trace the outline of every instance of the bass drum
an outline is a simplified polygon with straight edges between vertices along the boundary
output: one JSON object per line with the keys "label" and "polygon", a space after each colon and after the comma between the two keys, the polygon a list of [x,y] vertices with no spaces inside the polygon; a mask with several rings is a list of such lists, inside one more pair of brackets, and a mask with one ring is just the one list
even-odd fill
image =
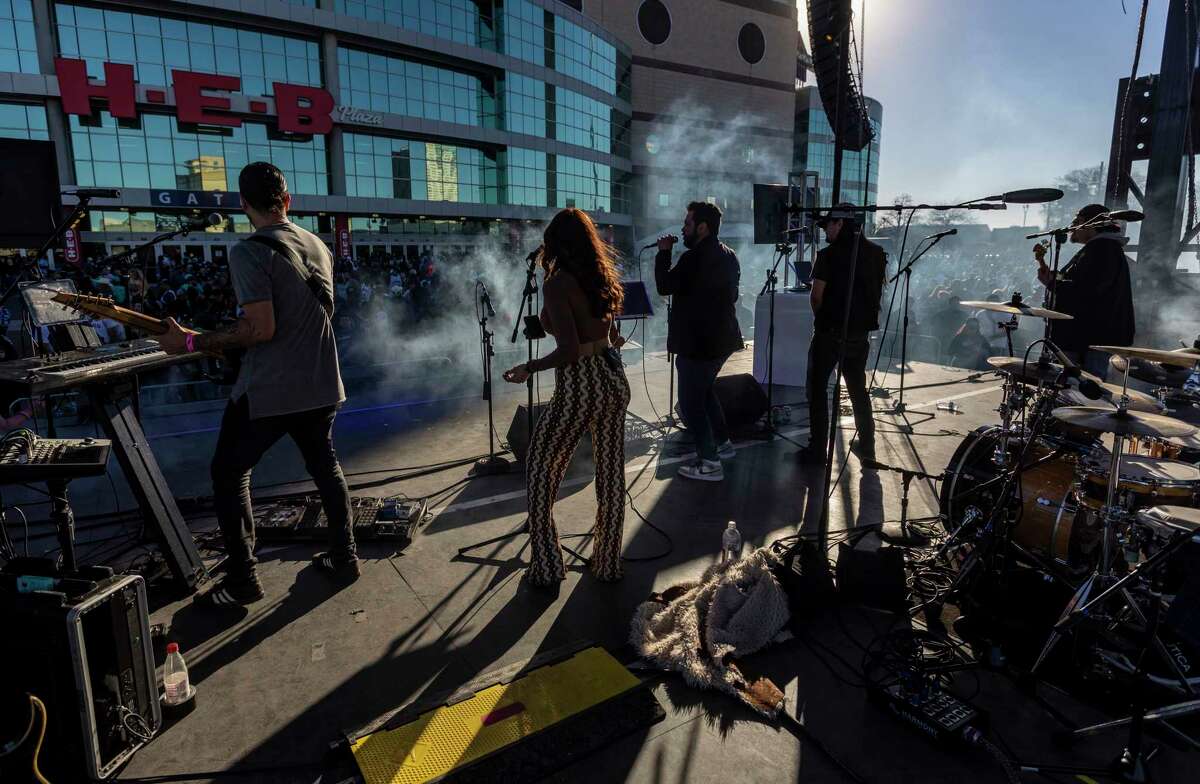
{"label": "bass drum", "polygon": [[[1078,507],[1074,490],[1075,458],[1072,454],[1050,458],[1054,448],[1045,443],[1034,443],[1026,457],[1027,463],[1038,463],[1022,472],[1008,511],[1019,512],[1012,539],[1035,556],[1056,561],[1072,570],[1085,570],[1096,562],[1100,544],[1100,532],[1093,517]],[[983,426],[966,435],[948,464],[939,499],[942,521],[948,532],[956,531],[965,521],[985,520],[995,508],[1004,480],[998,478],[1002,472],[993,459],[999,444],[995,426]],[[1010,462],[1015,461],[1022,446],[1021,442],[1009,441]]]}

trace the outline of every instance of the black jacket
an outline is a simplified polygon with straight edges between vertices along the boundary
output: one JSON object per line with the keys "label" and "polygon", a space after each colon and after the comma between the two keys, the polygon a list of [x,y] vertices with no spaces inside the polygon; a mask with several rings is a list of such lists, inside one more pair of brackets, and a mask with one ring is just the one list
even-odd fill
{"label": "black jacket", "polygon": [[659,295],[673,296],[668,336],[668,351],[690,359],[720,359],[744,347],[735,311],[740,279],[740,266],[735,253],[716,238],[709,236],[682,254],[675,266],[671,268],[671,251],[659,250],[655,260],[655,279]]}
{"label": "black jacket", "polygon": [[1136,335],[1129,262],[1124,253],[1120,234],[1109,239],[1102,234],[1083,246],[1062,270],[1056,288],[1054,309],[1073,316],[1072,320],[1058,320],[1051,322],[1051,339],[1065,351],[1082,351],[1091,345],[1130,345]]}
{"label": "black jacket", "polygon": [[[844,232],[838,235],[838,240],[819,251],[813,269],[812,278],[826,283],[820,310],[815,314],[814,329],[820,332],[840,332],[843,324],[852,253],[854,249],[854,232]],[[880,246],[861,236],[858,241],[858,256],[854,272],[854,286],[850,301],[850,317],[847,327],[848,335],[859,335],[878,329],[881,298],[886,276],[887,255]]]}

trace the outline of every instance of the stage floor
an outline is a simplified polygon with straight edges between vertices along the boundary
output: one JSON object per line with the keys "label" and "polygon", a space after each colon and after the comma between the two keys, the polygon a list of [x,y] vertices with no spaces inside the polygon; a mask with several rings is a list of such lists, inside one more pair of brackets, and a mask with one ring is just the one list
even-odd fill
{"label": "stage floor", "polygon": [[[667,413],[668,373],[661,353],[627,369],[633,393],[626,471],[636,513],[627,510],[623,551],[631,559],[666,554],[656,560],[628,562],[621,584],[598,584],[581,565],[568,560],[569,574],[557,601],[533,599],[517,587],[528,550],[522,536],[457,557],[458,548],[519,528],[526,512],[523,474],[471,478],[467,466],[397,480],[416,467],[478,455],[487,450],[487,411],[470,388],[408,401],[390,401],[384,391],[353,397],[337,421],[337,445],[357,495],[435,496],[432,522],[403,553],[375,544],[362,545],[363,578],[338,592],[308,565],[316,545],[260,546],[261,574],[268,596],[243,611],[201,612],[191,598],[156,608],[151,621],[166,624],[188,658],[198,707],[137,754],[121,778],[193,774],[187,781],[217,781],[203,772],[240,770],[253,782],[337,782],[349,776],[348,768],[323,764],[327,746],[344,729],[360,725],[403,704],[445,691],[505,665],[584,640],[596,641],[624,659],[631,612],[649,593],[695,577],[716,558],[726,521],[736,520],[749,549],[817,524],[823,469],[799,467],[791,457],[808,436],[802,390],[777,389],[776,402],[796,403],[776,438],[739,437],[723,483],[693,483],[675,476],[679,465],[693,456],[685,435],[651,428]],[[787,707],[826,748],[868,782],[1003,781],[999,767],[980,750],[940,748],[890,717],[855,684],[863,646],[891,620],[881,612],[818,606],[798,639],[777,645],[745,662],[749,671],[771,677],[788,695]],[[832,782],[852,780],[817,747],[721,695],[696,692],[672,674],[654,679],[667,719],[555,775],[561,782]],[[879,460],[937,474],[968,431],[994,419],[1000,384],[993,375],[970,381],[968,371],[913,363],[908,378],[911,433],[904,432],[905,417],[878,415]],[[984,671],[975,700],[1014,753],[1024,759],[1104,765],[1120,751],[1123,734],[1092,739],[1065,755],[1050,744],[1055,722],[1005,677]],[[839,447],[829,518],[832,531],[887,521],[884,534],[897,536],[901,487],[899,474],[864,470],[846,452],[848,428]],[[206,494],[217,413],[149,422],[152,442],[178,497]],[[554,514],[562,536],[584,534],[593,524],[595,505],[589,477],[568,477]],[[305,475],[290,442],[273,448],[254,477],[262,495],[310,485],[276,485]],[[81,488],[75,497],[81,512],[129,503],[124,488],[104,483]],[[1200,756],[1168,752],[1152,765],[1159,782],[1190,780]],[[500,384],[495,427],[503,436],[525,389]],[[930,515],[937,505],[933,486],[914,481],[910,516]],[[1082,723],[1100,719],[1101,713],[1052,693],[1052,702]],[[751,352],[732,357],[724,373],[749,372]],[[936,410],[937,402],[955,400],[958,413]],[[896,386],[895,373],[879,376],[880,386]],[[211,519],[194,520],[195,531],[211,530]],[[666,531],[669,543],[639,517]],[[964,676],[967,694],[974,689],[974,676]]]}

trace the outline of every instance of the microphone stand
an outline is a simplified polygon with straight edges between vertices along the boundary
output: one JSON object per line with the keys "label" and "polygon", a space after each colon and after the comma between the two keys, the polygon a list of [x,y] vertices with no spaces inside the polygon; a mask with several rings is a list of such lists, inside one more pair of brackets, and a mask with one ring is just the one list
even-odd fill
{"label": "microphone stand", "polygon": [[[1054,229],[1026,236],[1026,239],[1034,239],[1046,236],[1053,237],[1053,247],[1051,269],[1052,274],[1050,284],[1047,286],[1043,302],[1045,308],[1053,310],[1055,306],[1061,251],[1063,245],[1068,238],[1069,228],[1061,227]],[[1051,319],[1045,319],[1043,340],[1050,340]]]}
{"label": "microphone stand", "polygon": [[[537,250],[526,257],[527,265],[526,276],[522,296],[522,308],[518,309],[519,314],[523,308],[526,319],[534,317],[534,298],[538,290],[536,279],[537,260],[539,256]],[[534,408],[534,374],[530,373],[526,381],[527,391],[527,409],[526,413],[527,431],[527,437],[532,440],[535,425]],[[524,334],[527,341],[527,361],[531,362],[534,357],[534,340],[540,337],[530,330],[529,324],[525,323]],[[522,319],[518,318],[514,324],[510,342],[515,344],[522,325]]]}
{"label": "microphone stand", "polygon": [[488,403],[488,429],[489,451],[488,456],[476,462],[472,474],[477,475],[493,475],[508,472],[511,462],[495,453],[495,434],[492,386],[492,358],[494,357],[493,334],[487,327],[489,317],[488,312],[491,306],[485,288],[481,294],[477,290],[476,305],[480,334],[483,368],[483,399]]}
{"label": "microphone stand", "polygon": [[[884,409],[882,413],[888,413],[896,415],[904,415],[907,411],[904,401],[907,353],[907,339],[909,320],[909,299],[911,272],[915,263],[940,242],[946,235],[937,236],[923,249],[894,275],[888,282],[894,284],[903,274],[902,315],[902,354],[901,358],[899,396],[891,409]],[[902,429],[909,433],[913,432],[911,424],[906,424]],[[935,415],[930,414],[930,419]]]}
{"label": "microphone stand", "polygon": [[778,280],[777,270],[780,262],[790,257],[795,246],[785,240],[775,245],[776,257],[772,266],[768,271],[763,287],[760,291],[759,296],[765,295],[769,297],[769,322],[767,340],[767,413],[765,427],[768,440],[772,440],[775,433],[774,421],[773,392],[774,339],[775,335],[775,310],[776,288]]}
{"label": "microphone stand", "polygon": [[144,243],[101,259],[100,264],[112,263],[129,257],[144,249],[164,241],[180,236],[185,236],[194,231],[202,230],[210,224],[196,225],[188,223],[174,230],[157,235]]}

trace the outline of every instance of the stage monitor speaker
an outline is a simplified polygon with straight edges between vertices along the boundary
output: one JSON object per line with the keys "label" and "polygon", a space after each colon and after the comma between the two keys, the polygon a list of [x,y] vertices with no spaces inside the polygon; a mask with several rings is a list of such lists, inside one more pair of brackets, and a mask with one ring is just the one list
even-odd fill
{"label": "stage monitor speaker", "polygon": [[751,373],[718,376],[714,386],[715,391],[724,413],[727,425],[731,429],[738,429],[748,427],[756,423],[767,411],[767,397],[765,391]]}
{"label": "stage monitor speaker", "polygon": [[38,249],[53,232],[61,210],[61,202],[54,143],[47,141],[5,139],[0,146],[0,202],[4,207],[0,212],[0,247]]}
{"label": "stage monitor speaker", "polygon": [[[510,449],[518,461],[524,465],[529,446],[530,436],[528,429],[527,406],[519,403],[506,435],[506,439]],[[593,453],[590,433],[586,429],[572,458],[568,473],[577,468],[585,467],[590,469],[593,463]],[[535,426],[540,417],[548,407],[550,403],[537,403],[534,407],[533,421]]]}
{"label": "stage monitor speaker", "polygon": [[840,50],[848,26],[852,23],[851,0],[808,0],[809,39],[812,43],[813,67],[821,100],[830,125],[846,150],[861,151],[869,144],[874,135],[863,100],[858,92],[848,55],[843,63]]}
{"label": "stage monitor speaker", "polygon": [[754,231],[753,240],[754,244],[774,245],[785,240],[784,232],[788,229],[788,214],[789,186],[783,185],[754,183],[753,188],[753,221]]}

